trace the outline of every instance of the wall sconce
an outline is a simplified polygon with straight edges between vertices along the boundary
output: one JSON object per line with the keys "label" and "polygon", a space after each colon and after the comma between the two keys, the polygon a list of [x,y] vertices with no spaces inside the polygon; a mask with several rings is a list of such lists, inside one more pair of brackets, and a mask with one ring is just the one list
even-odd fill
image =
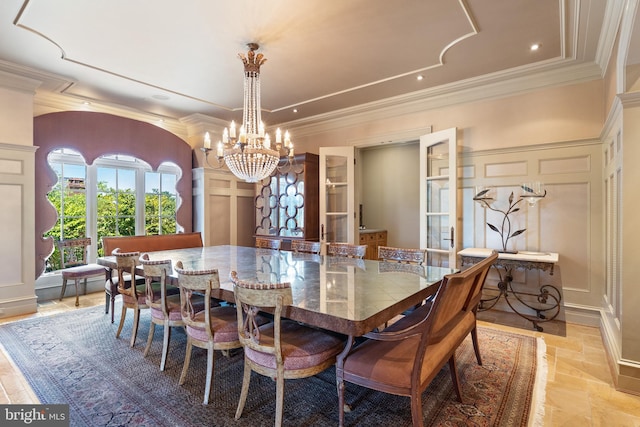
{"label": "wall sconce", "polygon": [[545,197],[547,193],[544,187],[544,183],[537,181],[535,182],[525,183],[521,184],[521,189],[524,191],[520,198],[524,198],[528,203],[530,207],[534,207],[538,201]]}

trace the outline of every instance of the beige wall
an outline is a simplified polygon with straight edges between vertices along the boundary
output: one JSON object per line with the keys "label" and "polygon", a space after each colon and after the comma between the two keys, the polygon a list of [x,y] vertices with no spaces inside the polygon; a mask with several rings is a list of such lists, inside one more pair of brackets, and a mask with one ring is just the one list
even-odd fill
{"label": "beige wall", "polygon": [[361,169],[362,186],[361,191],[361,202],[363,206],[363,217],[364,225],[370,229],[388,229],[387,243],[389,246],[413,248],[418,248],[420,244],[420,236],[417,232],[419,225],[419,146],[417,141],[413,143],[364,149],[360,152],[360,164],[355,166]]}
{"label": "beige wall", "polygon": [[[457,127],[461,133],[458,141],[462,151],[477,151],[509,147],[519,147],[568,141],[598,138],[604,122],[604,89],[602,79],[579,84],[545,89],[516,95],[505,98],[474,102],[408,112],[406,106],[399,106],[396,110],[386,109],[382,112],[373,111],[369,114],[358,119],[347,118],[309,127],[292,128],[291,133],[295,135],[296,151],[318,153],[318,146],[328,146],[359,145],[363,140],[369,143],[387,141],[397,133],[416,141],[427,126],[432,126],[434,131]],[[412,110],[419,109],[420,105],[412,106]]]}
{"label": "beige wall", "polygon": [[20,145],[33,146],[33,92],[24,91],[19,87],[12,89],[0,87],[0,142]]}

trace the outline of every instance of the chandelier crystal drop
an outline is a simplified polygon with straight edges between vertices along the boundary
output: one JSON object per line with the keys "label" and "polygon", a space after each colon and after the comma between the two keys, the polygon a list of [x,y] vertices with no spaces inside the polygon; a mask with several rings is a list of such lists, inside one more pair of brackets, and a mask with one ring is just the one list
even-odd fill
{"label": "chandelier crystal drop", "polygon": [[[225,164],[234,175],[248,182],[258,182],[270,176],[276,168],[280,160],[281,150],[289,157],[289,162],[293,157],[293,145],[287,132],[283,136],[279,128],[276,132],[275,145],[272,149],[270,136],[265,131],[264,125],[261,120],[260,85],[260,68],[266,61],[262,53],[255,53],[259,46],[255,43],[249,43],[247,55],[240,53],[239,56],[244,65],[244,89],[243,122],[237,133],[235,124],[232,120],[229,128],[225,128],[221,140],[218,144],[216,152],[219,167]],[[208,164],[208,155],[212,149],[208,131],[205,136],[203,151]]]}

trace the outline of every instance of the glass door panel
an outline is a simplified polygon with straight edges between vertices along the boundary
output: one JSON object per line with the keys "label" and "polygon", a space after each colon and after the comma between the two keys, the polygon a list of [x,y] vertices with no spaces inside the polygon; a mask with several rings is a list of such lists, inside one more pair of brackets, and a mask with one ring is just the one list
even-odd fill
{"label": "glass door panel", "polygon": [[425,135],[420,138],[420,149],[421,163],[420,167],[421,187],[420,205],[422,214],[421,216],[420,235],[421,246],[427,250],[427,265],[450,267],[455,267],[457,251],[456,234],[456,210],[457,206],[456,197],[457,171],[456,146],[456,128],[445,130]]}
{"label": "glass door panel", "polygon": [[338,242],[355,243],[355,194],[354,187],[355,183],[354,172],[354,147],[320,147],[320,239],[322,243]]}

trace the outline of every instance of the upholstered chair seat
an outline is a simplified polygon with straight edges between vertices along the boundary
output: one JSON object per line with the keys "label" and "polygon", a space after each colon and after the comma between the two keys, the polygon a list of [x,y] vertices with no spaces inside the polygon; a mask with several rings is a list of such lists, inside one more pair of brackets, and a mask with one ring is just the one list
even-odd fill
{"label": "upholstered chair seat", "polygon": [[[281,324],[281,343],[284,371],[292,371],[310,368],[316,366],[344,349],[344,340],[339,336],[309,327],[290,320],[283,320]],[[255,363],[269,369],[277,369],[276,355],[257,351],[250,347],[245,347],[245,355]],[[270,323],[259,327],[261,344],[270,347],[274,347],[274,324]]]}
{"label": "upholstered chair seat", "polygon": [[[136,285],[136,297],[127,294],[123,295],[123,302],[130,304],[134,304],[137,297],[137,303],[142,305],[146,304],[145,285]],[[159,296],[159,288],[157,292],[153,292]],[[155,287],[157,287],[157,283],[156,285]]]}
{"label": "upholstered chair seat", "polygon": [[[171,295],[167,297],[168,320],[172,321],[176,321],[181,320],[180,303],[180,298],[179,293],[175,295]],[[155,307],[151,307],[151,314],[152,318],[160,320],[164,320],[165,317],[162,309]]]}
{"label": "upholstered chair seat", "polygon": [[[213,343],[219,343],[238,341],[238,337],[236,321],[236,307],[226,306],[210,308],[210,321],[211,329],[213,332]],[[204,326],[206,313],[200,310],[193,318],[193,324],[186,327],[187,334],[196,340],[204,342],[208,340],[208,333]]]}
{"label": "upholstered chair seat", "polygon": [[[380,384],[388,384],[395,387],[409,389],[411,388],[411,377],[414,366],[416,349],[420,343],[420,335],[414,335],[404,340],[398,341],[378,341],[368,340],[354,348],[345,361],[344,368],[350,375],[365,378],[372,382]],[[448,333],[439,340],[430,342],[425,351],[429,356],[422,359],[421,378],[419,382],[423,383],[428,380],[428,376],[446,363],[450,356],[449,350],[464,339],[475,322],[475,318],[471,313],[467,313],[461,321]],[[383,331],[390,332],[399,331],[410,325],[406,316]]]}

